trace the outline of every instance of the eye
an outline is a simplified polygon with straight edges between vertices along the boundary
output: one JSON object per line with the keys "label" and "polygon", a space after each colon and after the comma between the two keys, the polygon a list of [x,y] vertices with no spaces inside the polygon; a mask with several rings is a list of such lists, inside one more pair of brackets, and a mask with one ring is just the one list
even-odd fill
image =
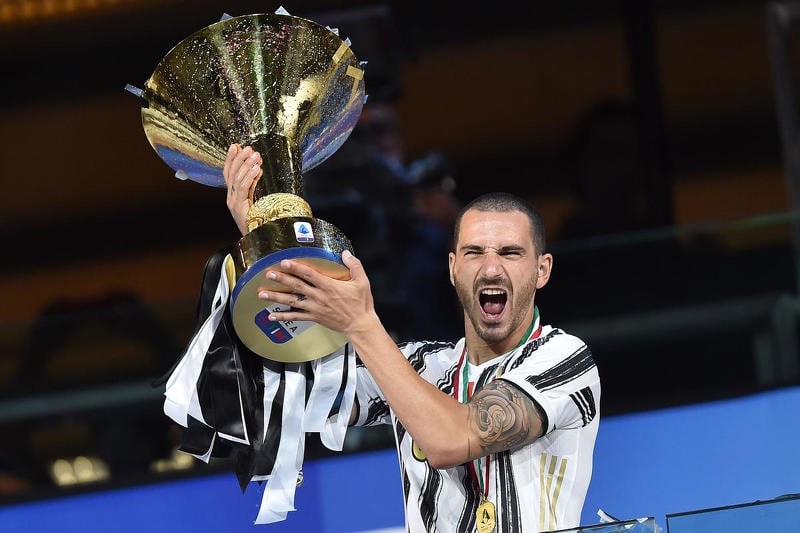
{"label": "eye", "polygon": [[505,250],[500,254],[504,256],[516,257],[520,257],[522,254],[521,250],[513,249],[511,250]]}

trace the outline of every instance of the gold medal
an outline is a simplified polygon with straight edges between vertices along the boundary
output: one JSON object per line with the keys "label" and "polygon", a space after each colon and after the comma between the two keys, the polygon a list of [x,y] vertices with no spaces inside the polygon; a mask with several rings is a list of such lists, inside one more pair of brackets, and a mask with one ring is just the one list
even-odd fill
{"label": "gold medal", "polygon": [[484,497],[476,512],[477,533],[489,533],[494,530],[496,524],[495,509],[495,505]]}
{"label": "gold medal", "polygon": [[414,458],[419,461],[425,461],[426,457],[424,453],[417,443],[416,441],[412,441],[412,453]]}

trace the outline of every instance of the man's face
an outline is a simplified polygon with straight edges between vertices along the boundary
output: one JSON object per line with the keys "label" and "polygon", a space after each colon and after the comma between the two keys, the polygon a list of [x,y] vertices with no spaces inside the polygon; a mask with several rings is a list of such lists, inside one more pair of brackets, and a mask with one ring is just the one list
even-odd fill
{"label": "man's face", "polygon": [[458,241],[449,257],[450,278],[469,321],[465,326],[470,327],[489,345],[504,349],[506,342],[516,343],[532,321],[535,290],[542,287],[548,281],[553,257],[549,254],[537,255],[528,218],[522,212],[487,212],[471,210],[464,213],[461,222]]}

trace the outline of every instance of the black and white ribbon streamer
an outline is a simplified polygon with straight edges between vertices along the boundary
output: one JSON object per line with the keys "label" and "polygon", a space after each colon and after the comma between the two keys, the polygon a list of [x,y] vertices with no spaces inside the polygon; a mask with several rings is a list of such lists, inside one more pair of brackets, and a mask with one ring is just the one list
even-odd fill
{"label": "black and white ribbon streamer", "polygon": [[355,396],[356,379],[355,356],[349,344],[326,356],[307,363],[280,363],[261,358],[247,349],[235,336],[230,318],[229,299],[231,289],[224,265],[231,258],[221,250],[206,265],[198,314],[198,326],[186,349],[167,379],[164,404],[164,413],[184,428],[182,450],[207,463],[213,456],[234,458],[236,473],[243,491],[250,481],[267,482],[255,524],[283,521],[289,511],[295,510],[294,497],[304,457],[305,433],[319,433],[321,442],[330,450],[341,451]]}

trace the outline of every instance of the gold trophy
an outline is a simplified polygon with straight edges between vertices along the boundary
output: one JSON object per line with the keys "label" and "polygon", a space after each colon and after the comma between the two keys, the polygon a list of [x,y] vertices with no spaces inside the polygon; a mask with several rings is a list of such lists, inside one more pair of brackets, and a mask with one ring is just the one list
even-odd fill
{"label": "gold trophy", "polygon": [[268,313],[286,307],[257,298],[258,289],[287,292],[288,288],[266,279],[267,270],[279,270],[281,259],[300,260],[332,278],[343,279],[350,276],[340,257],[344,249],[352,249],[348,238],[333,224],[313,217],[309,204],[302,197],[302,173],[320,164],[342,146],[359,119],[365,97],[363,71],[350,46],[331,29],[299,17],[278,13],[227,17],[187,37],[165,55],[141,90],[129,85],[127,89],[141,98],[144,132],[155,151],[175,171],[177,177],[216,187],[225,187],[222,169],[230,144],[250,145],[262,155],[263,173],[249,193],[252,206],[247,215],[248,233],[236,243],[232,261],[226,262],[226,272],[232,289],[229,302],[236,334],[248,348],[262,357],[283,362],[311,361],[333,352],[345,344],[345,336],[312,322],[269,322]]}

